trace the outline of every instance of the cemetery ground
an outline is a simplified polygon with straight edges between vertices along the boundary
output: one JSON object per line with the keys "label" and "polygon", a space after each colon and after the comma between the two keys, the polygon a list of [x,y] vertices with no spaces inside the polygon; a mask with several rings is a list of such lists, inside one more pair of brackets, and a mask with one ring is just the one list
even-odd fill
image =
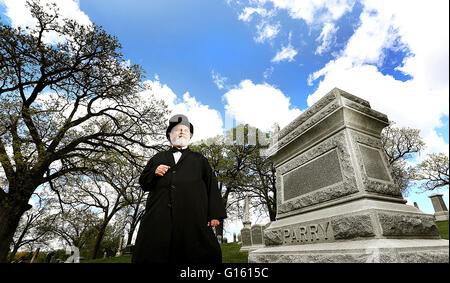
{"label": "cemetery ground", "polygon": [[[225,243],[221,244],[223,263],[247,263],[248,257],[248,252],[239,252],[241,246],[236,243]],[[120,257],[112,257],[100,259],[90,260],[86,260],[80,262],[84,263],[131,263],[131,256],[122,256]],[[448,224],[447,226],[447,232],[448,230]]]}
{"label": "cemetery ground", "polygon": [[[248,263],[248,252],[239,252],[241,246],[233,242],[229,243],[221,244],[222,253],[223,259],[223,263]],[[81,263],[131,263],[131,255],[126,255],[118,257],[111,257],[103,258],[92,260],[82,260]],[[440,231],[441,238],[449,240],[449,221],[437,221],[436,223]],[[37,263],[44,262],[45,257],[45,253],[40,253],[39,257],[36,261]],[[27,257],[31,257],[31,253],[21,252]],[[25,260],[22,262],[29,262],[29,260]]]}
{"label": "cemetery ground", "polygon": [[[248,252],[239,252],[241,246],[236,243],[227,243],[225,244],[221,244],[223,260],[223,263],[248,263]],[[131,263],[131,256],[120,256],[122,257],[103,258],[105,259],[87,260],[81,262],[85,263]],[[443,239],[449,239],[449,221],[437,221],[436,223],[440,231],[441,237]]]}

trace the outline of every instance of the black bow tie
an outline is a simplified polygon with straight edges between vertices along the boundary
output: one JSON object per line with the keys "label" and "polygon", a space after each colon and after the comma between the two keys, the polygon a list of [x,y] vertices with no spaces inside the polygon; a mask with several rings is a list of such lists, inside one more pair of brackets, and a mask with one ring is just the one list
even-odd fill
{"label": "black bow tie", "polygon": [[176,147],[173,147],[169,150],[173,153],[178,152],[184,153],[183,152],[187,150],[187,148],[184,149],[180,149]]}

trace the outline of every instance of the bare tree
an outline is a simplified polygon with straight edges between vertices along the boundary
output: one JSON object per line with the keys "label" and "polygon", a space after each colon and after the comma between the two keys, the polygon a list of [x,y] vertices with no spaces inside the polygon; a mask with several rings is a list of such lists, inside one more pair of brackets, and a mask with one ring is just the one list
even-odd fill
{"label": "bare tree", "polygon": [[424,191],[430,191],[447,186],[449,186],[449,157],[444,153],[433,153],[428,155],[426,159],[420,163],[414,171],[414,179],[418,181],[424,181],[420,186]]}
{"label": "bare tree", "polygon": [[65,212],[58,214],[54,222],[48,224],[48,229],[54,237],[62,239],[67,245],[76,247],[80,250],[84,247],[88,240],[92,238],[93,234],[93,228],[97,226],[100,221],[96,213],[85,207],[74,207],[66,206]]}
{"label": "bare tree", "polygon": [[403,127],[400,128],[394,127],[395,122],[391,122],[389,126],[384,129],[382,133],[382,143],[389,162],[392,167],[392,171],[394,180],[401,190],[402,194],[406,196],[408,194],[410,185],[414,179],[412,166],[408,166],[407,160],[411,158],[418,153],[424,148],[425,144],[420,136],[420,130]]}
{"label": "bare tree", "polygon": [[[150,143],[148,138],[163,140],[164,120],[166,105],[149,97],[140,97],[142,70],[140,66],[127,64],[120,51],[121,46],[117,39],[107,33],[98,25],[84,26],[72,20],[60,19],[58,10],[52,5],[46,10],[37,1],[27,2],[32,15],[36,20],[36,26],[24,28],[13,28],[0,22],[0,162],[4,175],[0,192],[0,262],[5,262],[13,236],[23,213],[31,208],[28,202],[34,191],[41,185],[68,174],[76,174],[93,170],[95,163],[102,162],[101,153],[112,151],[123,156],[132,164],[142,151],[137,149],[160,147]],[[45,43],[45,36],[51,32],[64,39],[57,43]]]}
{"label": "bare tree", "polygon": [[54,223],[58,213],[54,211],[55,209],[56,200],[42,194],[35,194],[34,196],[37,200],[37,201],[33,208],[27,211],[22,217],[13,239],[12,244],[13,248],[9,259],[10,263],[14,259],[15,255],[20,248],[27,245],[46,245],[47,241],[51,239],[51,231],[48,227]]}

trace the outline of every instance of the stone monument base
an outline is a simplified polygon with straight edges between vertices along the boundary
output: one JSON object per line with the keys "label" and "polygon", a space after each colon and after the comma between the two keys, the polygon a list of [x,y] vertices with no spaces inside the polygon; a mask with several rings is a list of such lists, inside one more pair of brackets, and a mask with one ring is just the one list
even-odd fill
{"label": "stone monument base", "polygon": [[447,240],[427,239],[371,239],[369,240],[358,240],[342,242],[310,244],[288,246],[268,247],[254,251],[249,254],[248,262],[252,263],[256,262],[261,263],[419,263],[438,262],[449,263],[449,244]]}
{"label": "stone monument base", "polygon": [[251,252],[259,249],[264,248],[264,245],[254,245],[250,246],[245,246],[241,247],[240,252]]}
{"label": "stone monument base", "polygon": [[402,201],[397,203],[379,199],[360,198],[351,200],[338,205],[310,211],[280,219],[271,223],[266,229],[264,234],[266,247],[249,252],[249,262],[265,263],[270,262],[296,262],[300,263],[311,262],[432,262],[449,262],[449,241],[441,239],[433,215],[424,213],[412,206],[406,205]]}

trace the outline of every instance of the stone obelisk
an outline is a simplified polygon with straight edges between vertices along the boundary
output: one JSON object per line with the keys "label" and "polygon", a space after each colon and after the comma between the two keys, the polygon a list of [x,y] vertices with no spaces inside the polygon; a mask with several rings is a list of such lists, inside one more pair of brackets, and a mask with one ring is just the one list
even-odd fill
{"label": "stone obelisk", "polygon": [[241,236],[242,246],[240,250],[240,252],[246,252],[250,251],[252,245],[251,230],[251,225],[249,209],[249,201],[248,196],[245,197],[244,208],[244,212],[243,227],[241,230]]}
{"label": "stone obelisk", "polygon": [[250,214],[249,211],[249,201],[248,196],[245,197],[244,206],[244,217],[243,224],[244,228],[251,228]]}

